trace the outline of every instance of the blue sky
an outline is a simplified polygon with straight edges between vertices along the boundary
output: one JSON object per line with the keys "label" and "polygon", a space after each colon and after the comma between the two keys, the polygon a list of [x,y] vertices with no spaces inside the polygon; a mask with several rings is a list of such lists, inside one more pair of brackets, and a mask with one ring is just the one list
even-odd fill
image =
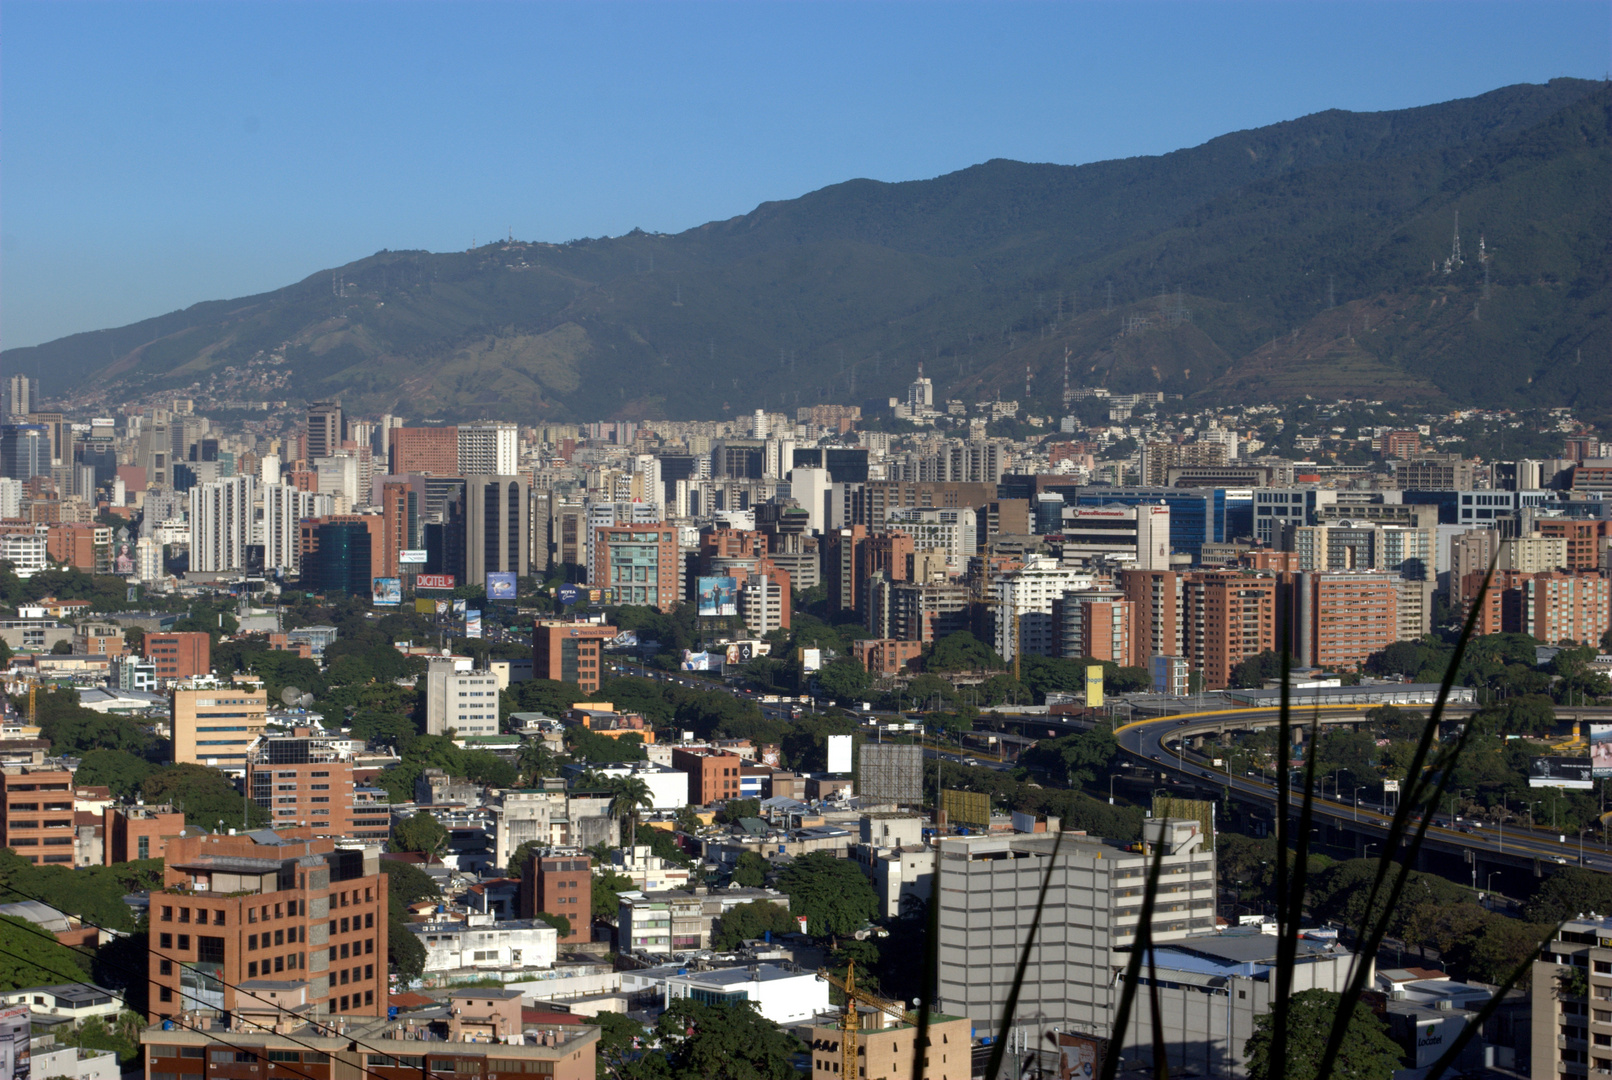
{"label": "blue sky", "polygon": [[491,3],[46,3],[6,0],[0,14],[0,338],[6,348],[138,320],[206,300],[263,292],[384,248],[461,249],[513,230],[516,238],[555,241],[643,229],[672,232],[851,178],[924,179],[995,157],[1070,163],[1166,152],[1223,134],[1334,107],[1366,111],[1427,104],[1561,75],[1600,78],[1612,67],[1612,5],[1597,2],[765,4]]}

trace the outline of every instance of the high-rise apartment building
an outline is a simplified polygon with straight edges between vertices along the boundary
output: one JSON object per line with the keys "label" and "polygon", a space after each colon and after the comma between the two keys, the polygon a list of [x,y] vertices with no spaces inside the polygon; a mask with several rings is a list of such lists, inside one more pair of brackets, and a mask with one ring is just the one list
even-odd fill
{"label": "high-rise apartment building", "polygon": [[1194,670],[1200,673],[1207,689],[1218,689],[1229,685],[1231,670],[1245,660],[1277,647],[1277,582],[1274,577],[1233,572],[1203,571],[1186,575],[1182,591],[1182,616],[1184,654]]}
{"label": "high-rise apartment building", "polygon": [[8,377],[5,385],[6,395],[3,415],[0,420],[9,420],[15,417],[23,417],[32,412],[36,394],[36,381],[25,375],[17,374]]}
{"label": "high-rise apartment building", "polygon": [[511,572],[524,577],[531,573],[530,479],[522,475],[467,475],[465,479],[465,584],[484,584],[488,572]]}
{"label": "high-rise apartment building", "polygon": [[240,476],[196,485],[189,493],[190,542],[190,567],[191,571],[220,573],[244,570],[246,565],[246,547],[251,542],[254,513],[255,478]]}
{"label": "high-rise apartment building", "polygon": [[172,681],[187,680],[211,673],[210,652],[210,635],[205,632],[148,632],[143,639],[143,655],[155,665],[157,678]]}
{"label": "high-rise apartment building", "polygon": [[266,724],[267,692],[262,689],[252,690],[225,684],[197,684],[176,687],[172,692],[171,714],[172,762],[207,765],[229,772],[244,772],[248,748],[263,732]]}
{"label": "high-rise apartment building", "polygon": [[1141,570],[1168,571],[1170,564],[1170,507],[1141,505],[1124,507],[1069,506],[1061,509],[1061,551],[1065,559],[1090,560],[1100,558],[1122,560]]}
{"label": "high-rise apartment building", "polygon": [[295,1005],[325,1016],[336,1013],[385,1017],[388,1004],[387,880],[376,849],[338,851],[330,839],[295,839],[265,829],[238,836],[207,834],[174,838],[167,845],[163,887],[150,896],[149,1011],[152,1020],[205,1010],[228,1015],[257,1010],[277,1016],[290,1015],[272,1004],[277,994],[294,989]]}
{"label": "high-rise apartment building", "polygon": [[1332,521],[1326,524],[1290,527],[1283,530],[1282,546],[1299,554],[1299,568],[1304,571],[1387,571],[1409,580],[1435,580],[1435,550],[1437,531],[1435,527],[1413,527],[1373,522]]}
{"label": "high-rise apartment building", "polygon": [[1393,462],[1396,485],[1402,491],[1472,490],[1475,486],[1475,463],[1453,454],[1439,454],[1415,457]]}
{"label": "high-rise apartment building", "polygon": [[[1152,860],[1150,852],[1135,852],[1118,842],[1065,834],[1050,873],[1045,902],[1017,1004],[1016,1021],[1041,1031],[1060,1024],[1108,1035],[1120,989],[1116,975],[1140,925],[1139,909]],[[937,1009],[969,1018],[983,1030],[1000,1020],[1024,944],[1037,917],[1037,901],[1057,837],[1046,833],[948,838],[940,840],[936,873],[940,882]],[[1163,879],[1170,884],[1155,906],[1152,927],[1154,941],[1168,941],[1215,929],[1215,860],[1196,821],[1146,821],[1143,828],[1148,844],[1163,843]]]}
{"label": "high-rise apartment building", "polygon": [[599,688],[602,676],[602,644],[617,635],[616,627],[555,621],[537,621],[533,631],[533,678],[575,683],[585,693],[591,694]]}
{"label": "high-rise apartment building", "polygon": [[0,845],[9,848],[31,864],[73,866],[75,841],[73,773],[56,768],[9,764],[0,770]]}
{"label": "high-rise apartment building", "polygon": [[1054,613],[1060,633],[1061,656],[1072,659],[1087,657],[1128,666],[1135,662],[1135,606],[1121,591],[1096,589],[1068,592],[1055,605]]}
{"label": "high-rise apartment building", "polygon": [[[1524,575],[1515,589],[1507,589],[1502,599],[1503,619],[1509,632],[1524,633],[1551,644],[1569,641],[1598,645],[1602,635],[1612,627],[1612,579],[1597,572],[1550,572]],[[1512,619],[1504,617],[1514,611]]]}
{"label": "high-rise apartment building", "polygon": [[515,424],[492,422],[460,424],[457,429],[457,449],[458,473],[467,476],[511,476],[518,471],[518,430]]}
{"label": "high-rise apartment building", "polygon": [[49,432],[41,425],[22,423],[0,424],[0,476],[23,481],[42,475],[48,476],[51,471]]}
{"label": "high-rise apartment building", "polygon": [[1149,571],[1126,569],[1116,574],[1116,584],[1133,606],[1133,666],[1148,666],[1154,656],[1181,656],[1183,651],[1181,614],[1183,574],[1171,571]]}
{"label": "high-rise apartment building", "polygon": [[[382,485],[381,498],[382,521],[381,564],[378,569],[372,568],[377,576],[398,577],[402,566],[398,558],[403,550],[418,550],[421,546],[421,519],[418,494],[409,483],[388,481]],[[421,567],[413,566],[417,572]]]}
{"label": "high-rise apartment building", "polygon": [[259,534],[264,547],[264,571],[282,570],[292,576],[300,575],[302,567],[299,525],[304,519],[329,516],[335,508],[329,495],[298,490],[288,485],[273,484],[263,488],[262,515]]}
{"label": "high-rise apartment building", "polygon": [[453,427],[393,427],[386,432],[389,474],[398,476],[412,473],[451,476],[459,474],[459,430]]}
{"label": "high-rise apartment building", "polygon": [[681,601],[678,536],[676,528],[670,525],[657,524],[626,524],[597,528],[588,578],[590,585],[612,590],[619,604],[647,605],[666,612]]}
{"label": "high-rise apartment building", "polygon": [[994,648],[1005,659],[1011,659],[1021,650],[1030,655],[1056,655],[1059,630],[1053,620],[1053,604],[1069,592],[1093,588],[1095,580],[1088,571],[1065,566],[1049,556],[1030,555],[1020,569],[1010,571],[993,579],[991,589],[995,602]]}
{"label": "high-rise apartment building", "polygon": [[1325,667],[1330,670],[1359,669],[1369,656],[1398,640],[1399,576],[1385,573],[1336,571],[1300,573],[1295,588],[1296,616],[1294,620],[1295,654],[1300,665]]}
{"label": "high-rise apartment building", "polygon": [[358,518],[345,516],[347,520],[305,520],[299,527],[299,541],[302,547],[302,583],[310,591],[329,594],[342,593],[357,596],[370,595],[375,554],[375,537],[382,525],[381,519],[373,516]]}
{"label": "high-rise apartment building", "polygon": [[333,456],[340,448],[345,436],[342,410],[339,401],[319,401],[310,405],[307,415],[305,459],[310,460]]}

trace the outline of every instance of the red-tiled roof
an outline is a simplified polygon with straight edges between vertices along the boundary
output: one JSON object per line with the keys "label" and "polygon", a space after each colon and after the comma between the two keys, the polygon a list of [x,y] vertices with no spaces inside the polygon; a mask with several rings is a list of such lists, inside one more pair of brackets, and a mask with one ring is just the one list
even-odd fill
{"label": "red-tiled roof", "polygon": [[539,1009],[522,1007],[522,1025],[580,1025],[585,1022],[585,1018],[579,1014],[562,1013]]}

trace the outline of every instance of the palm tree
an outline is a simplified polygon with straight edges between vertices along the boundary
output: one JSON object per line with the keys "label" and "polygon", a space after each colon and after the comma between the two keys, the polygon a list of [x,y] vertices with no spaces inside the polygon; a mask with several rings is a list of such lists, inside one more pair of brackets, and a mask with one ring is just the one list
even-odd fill
{"label": "palm tree", "polygon": [[536,787],[542,778],[554,775],[555,769],[555,755],[540,738],[524,742],[519,752],[517,763],[523,775],[528,778],[531,786]]}
{"label": "palm tree", "polygon": [[654,796],[646,782],[640,776],[631,775],[611,780],[609,787],[612,795],[609,807],[610,816],[619,820],[623,816],[627,817],[630,830],[629,851],[635,844],[637,815],[640,808],[651,808],[654,804]]}

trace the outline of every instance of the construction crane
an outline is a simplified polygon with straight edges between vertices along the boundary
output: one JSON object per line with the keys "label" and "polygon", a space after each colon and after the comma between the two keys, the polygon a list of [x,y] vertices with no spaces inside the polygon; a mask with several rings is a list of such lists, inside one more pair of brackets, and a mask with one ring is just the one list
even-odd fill
{"label": "construction crane", "polygon": [[918,1017],[899,1004],[855,988],[855,961],[848,961],[845,978],[841,980],[825,969],[818,970],[818,977],[840,990],[846,997],[841,1023],[842,1038],[841,1043],[842,1066],[841,1077],[857,1077],[859,1036],[859,1019],[856,1006],[864,1004],[899,1021],[917,1027]]}

